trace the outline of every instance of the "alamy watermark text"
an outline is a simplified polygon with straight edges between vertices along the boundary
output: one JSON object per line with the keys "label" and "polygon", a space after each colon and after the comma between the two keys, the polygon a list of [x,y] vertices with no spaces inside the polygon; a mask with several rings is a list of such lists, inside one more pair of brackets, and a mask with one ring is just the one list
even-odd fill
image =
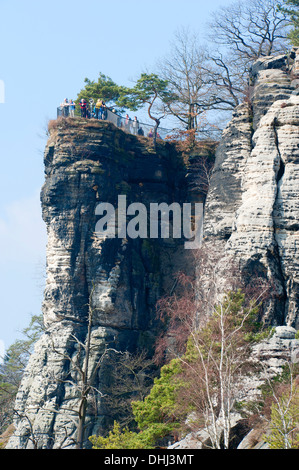
{"label": "alamy watermark text", "polygon": [[[185,238],[184,247],[187,249],[195,249],[200,247],[202,239],[203,225],[203,203],[184,203],[181,205],[175,202],[168,204],[164,202],[160,203],[149,203],[149,211],[144,204],[139,202],[135,202],[127,206],[126,195],[119,195],[117,209],[113,204],[106,202],[99,203],[96,207],[95,214],[101,216],[96,225],[95,233],[100,239],[107,238],[150,238],[154,239],[159,238]],[[127,216],[134,216],[129,221]]]}

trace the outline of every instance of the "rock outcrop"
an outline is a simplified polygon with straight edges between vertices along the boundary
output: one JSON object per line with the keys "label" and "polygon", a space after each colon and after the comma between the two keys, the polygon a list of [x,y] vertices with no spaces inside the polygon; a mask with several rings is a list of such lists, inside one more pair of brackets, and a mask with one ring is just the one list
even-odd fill
{"label": "rock outcrop", "polygon": [[[290,55],[262,58],[252,66],[250,83],[251,99],[236,108],[217,149],[215,164],[205,205],[204,234],[203,248],[216,260],[205,279],[208,289],[210,280],[219,287],[209,291],[218,295],[231,283],[229,277],[235,275],[229,268],[233,262],[245,283],[261,277],[269,285],[272,295],[264,304],[263,319],[265,323],[276,327],[273,337],[256,345],[253,349],[251,359],[262,367],[262,373],[253,375],[245,381],[240,400],[250,401],[258,398],[258,388],[265,380],[281,373],[286,364],[299,363],[299,341],[294,338],[299,326],[299,295],[298,284],[299,278],[298,253],[299,239],[298,225],[299,215],[299,176],[298,172],[299,154],[299,134],[298,53],[295,49]],[[232,412],[232,423],[233,446],[240,449],[268,448],[259,429],[245,430],[242,426],[242,416]],[[172,445],[173,449],[204,448],[209,439],[208,433],[202,430],[187,435],[183,440]]]}
{"label": "rock outcrop", "polygon": [[[45,153],[45,182],[41,195],[43,216],[48,232],[47,261],[47,277],[43,308],[46,330],[37,344],[25,372],[16,401],[17,418],[14,433],[6,448],[74,448],[79,397],[80,370],[73,365],[78,364],[88,336],[88,317],[91,307],[93,312],[89,374],[95,374],[94,387],[99,393],[109,378],[109,359],[103,355],[109,347],[119,351],[137,351],[143,349],[151,356],[154,343],[160,327],[155,311],[156,302],[162,294],[172,292],[175,273],[183,268],[189,272],[197,267],[180,239],[98,238],[95,232],[97,218],[95,211],[99,202],[108,202],[117,207],[119,194],[127,196],[127,203],[142,202],[147,208],[151,202],[171,202],[205,201],[204,237],[203,248],[217,252],[218,264],[212,267],[220,284],[227,275],[227,260],[233,259],[245,280],[260,276],[271,285],[273,294],[265,306],[263,317],[266,324],[281,328],[271,342],[260,344],[255,353],[271,367],[279,367],[289,354],[297,357],[297,340],[283,337],[289,328],[299,329],[299,240],[298,231],[299,209],[299,133],[298,56],[294,50],[290,55],[262,58],[252,66],[250,86],[252,99],[236,108],[217,149],[215,164],[206,200],[199,172],[195,169],[196,155],[191,158],[187,167],[173,144],[161,142],[155,152],[147,139],[128,135],[108,123],[77,120],[59,120],[51,125],[50,136]],[[101,396],[98,392],[88,403],[86,421],[87,435],[105,431],[113,419],[108,413]],[[175,448],[196,448],[194,436]],[[248,395],[257,388],[253,381],[248,387]]]}
{"label": "rock outcrop", "polygon": [[[47,255],[47,277],[44,295],[43,312],[46,331],[36,346],[25,373],[16,401],[18,416],[15,433],[7,448],[48,448],[73,447],[82,380],[76,362],[86,343],[90,305],[93,311],[89,365],[89,375],[97,373],[93,385],[99,392],[92,403],[88,403],[86,436],[105,430],[113,418],[106,409],[100,396],[103,386],[109,379],[109,357],[102,359],[107,348],[132,352],[146,350],[150,358],[157,334],[156,303],[160,296],[171,291],[175,273],[188,265],[187,254],[180,239],[120,238],[99,238],[96,234],[96,224],[99,217],[94,213],[99,202],[110,203],[118,210],[118,195],[126,196],[127,207],[131,202],[142,202],[148,210],[150,203],[167,203],[187,201],[186,170],[184,163],[171,144],[161,142],[155,153],[149,140],[126,134],[109,123],[77,119],[53,122],[50,126],[50,136],[45,152],[45,182],[41,194],[42,211],[48,234]],[[99,360],[103,362],[97,371]]]}
{"label": "rock outcrop", "polygon": [[[291,57],[285,56],[263,58],[255,63],[252,69],[251,87],[252,101],[241,105],[235,109],[231,122],[224,131],[222,140],[217,150],[215,165],[205,207],[205,245],[217,246],[217,251],[225,268],[224,258],[231,258],[238,264],[245,277],[259,276],[267,280],[276,292],[268,303],[264,313],[265,322],[274,325],[287,325],[299,328],[298,306],[298,231],[299,209],[298,184],[299,138],[299,99],[297,87],[295,53],[291,53]],[[224,270],[218,269],[222,277]]]}

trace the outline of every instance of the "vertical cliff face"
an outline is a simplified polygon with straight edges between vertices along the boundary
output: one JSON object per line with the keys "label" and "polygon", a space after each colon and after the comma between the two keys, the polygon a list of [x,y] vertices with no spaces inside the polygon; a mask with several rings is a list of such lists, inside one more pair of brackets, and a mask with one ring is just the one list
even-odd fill
{"label": "vertical cliff face", "polygon": [[251,79],[251,102],[240,105],[235,111],[231,121],[223,133],[223,138],[217,150],[216,161],[206,205],[205,230],[205,245],[216,247],[220,255],[219,268],[220,277],[225,277],[225,263],[228,258],[233,259],[239,266],[246,279],[261,276],[272,284],[275,293],[265,308],[264,315],[265,322],[275,325],[287,325],[299,328],[298,306],[298,228],[299,206],[298,190],[299,132],[299,106],[297,66],[298,56],[292,51],[291,56],[267,57],[256,62],[252,68]]}
{"label": "vertical cliff face", "polygon": [[[141,202],[149,209],[149,203],[164,201],[169,203],[182,198],[184,190],[183,163],[173,155],[171,146],[164,145],[159,155],[129,135],[117,130],[107,123],[83,123],[79,120],[75,123],[68,123],[52,132],[45,155],[46,181],[41,194],[43,217],[48,228],[47,277],[43,310],[46,326],[62,318],[80,322],[87,314],[91,285],[95,285],[96,309],[100,312],[102,325],[117,326],[125,330],[146,330],[152,320],[151,310],[159,294],[165,280],[158,243],[154,250],[150,239],[114,238],[99,239],[96,234],[96,224],[99,219],[95,212],[98,203],[111,203],[117,212],[119,195],[125,196],[127,206],[133,202]],[[177,244],[170,243],[168,250],[177,249]]]}
{"label": "vertical cliff face", "polygon": [[[184,163],[171,144],[161,143],[155,152],[149,140],[128,135],[108,123],[82,120],[55,121],[50,128],[50,136],[45,152],[45,182],[41,193],[42,211],[48,234],[47,257],[47,276],[43,306],[43,310],[46,332],[36,345],[17,397],[16,406],[19,418],[16,424],[17,429],[8,447],[17,448],[29,448],[33,446],[32,439],[33,434],[39,448],[73,447],[74,442],[82,378],[76,364],[86,344],[89,306],[93,311],[89,365],[89,374],[97,373],[92,386],[99,391],[87,407],[87,435],[105,430],[113,418],[104,406],[100,393],[108,379],[109,359],[102,354],[109,348],[132,352],[145,349],[150,357],[157,334],[156,302],[163,293],[171,293],[175,272],[187,266],[186,252],[180,239],[100,238],[96,235],[96,224],[99,219],[95,212],[99,202],[111,203],[117,212],[119,195],[126,196],[127,205],[141,201],[148,210],[150,203],[167,203],[187,201],[186,170]],[[97,368],[99,361],[103,361],[101,367]]]}

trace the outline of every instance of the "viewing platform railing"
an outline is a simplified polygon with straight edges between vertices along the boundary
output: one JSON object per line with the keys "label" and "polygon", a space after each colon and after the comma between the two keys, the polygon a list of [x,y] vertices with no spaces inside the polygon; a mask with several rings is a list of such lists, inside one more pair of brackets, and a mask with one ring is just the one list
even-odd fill
{"label": "viewing platform railing", "polygon": [[[145,124],[133,119],[120,116],[116,112],[112,111],[108,108],[103,108],[103,111],[96,116],[95,112],[88,110],[84,118],[88,119],[93,118],[100,120],[104,120],[113,123],[117,127],[128,133],[135,135],[139,135],[147,137],[153,137],[154,125]],[[62,117],[79,117],[82,115],[76,110],[74,114],[70,110],[69,106],[61,106],[57,108],[57,118]],[[163,128],[159,126],[157,133],[157,138],[165,140],[168,136],[170,139],[174,131],[169,129]]]}

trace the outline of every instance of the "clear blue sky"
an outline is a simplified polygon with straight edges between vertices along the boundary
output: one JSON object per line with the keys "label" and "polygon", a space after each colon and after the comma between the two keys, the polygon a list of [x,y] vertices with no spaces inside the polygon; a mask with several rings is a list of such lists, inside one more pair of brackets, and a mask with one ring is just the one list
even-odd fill
{"label": "clear blue sky", "polygon": [[230,0],[153,0],[149,1],[99,0],[52,0],[48,2],[37,0],[0,0],[0,43],[1,47],[0,80],[5,84],[5,102],[0,104],[0,154],[1,158],[0,175],[1,180],[0,189],[0,352],[3,341],[7,347],[20,336],[19,331],[28,325],[32,314],[40,314],[43,291],[46,237],[44,224],[41,218],[39,195],[44,179],[43,166],[43,151],[46,140],[45,131],[47,120],[55,118],[57,105],[65,98],[76,98],[78,92],[84,85],[84,78],[97,79],[99,72],[106,74],[119,84],[128,84],[142,72],[155,66],[156,61],[168,52],[174,32],[180,27],[189,27],[204,39],[207,33],[205,25],[211,12],[220,6],[230,4]]}

